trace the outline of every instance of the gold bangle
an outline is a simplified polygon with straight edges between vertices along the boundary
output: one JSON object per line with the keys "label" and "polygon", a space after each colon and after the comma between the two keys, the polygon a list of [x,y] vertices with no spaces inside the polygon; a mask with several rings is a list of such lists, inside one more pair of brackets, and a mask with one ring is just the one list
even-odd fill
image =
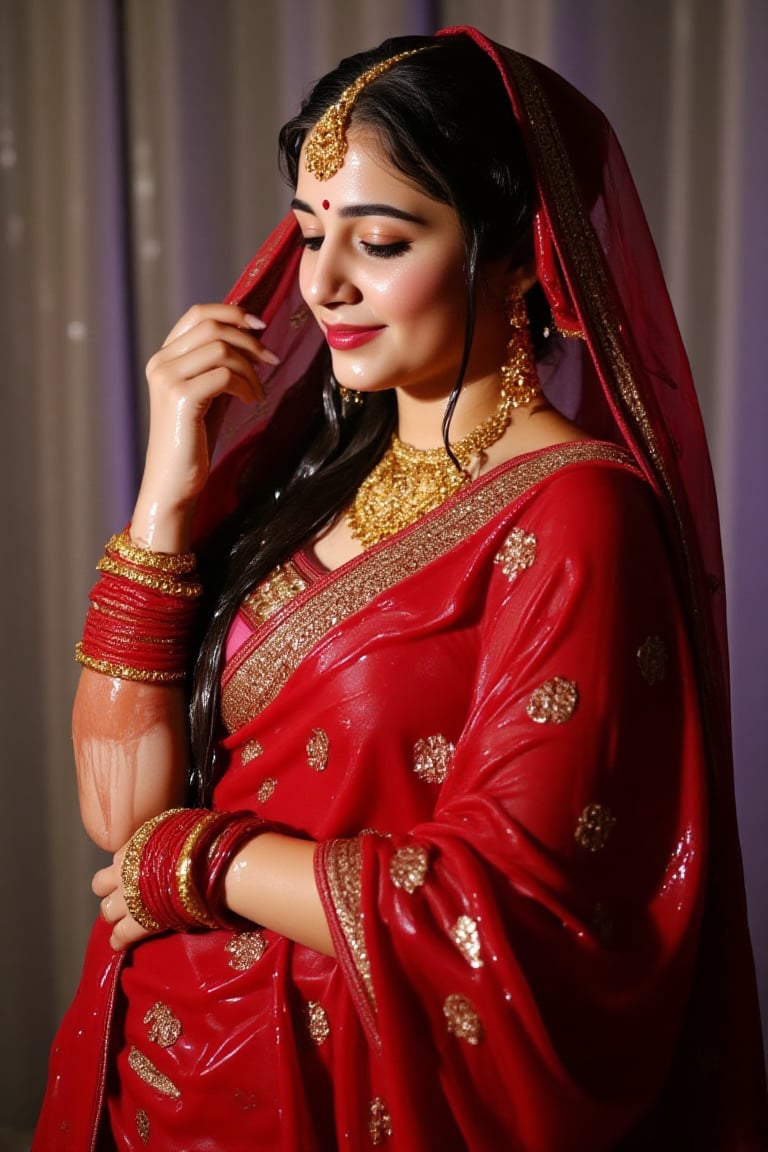
{"label": "gold bangle", "polygon": [[175,808],[163,812],[147,820],[136,830],[126,846],[120,868],[124,896],[129,913],[139,925],[149,931],[158,931],[161,926],[149,913],[142,902],[139,885],[142,854],[151,835],[158,826],[171,816],[185,809]]}
{"label": "gold bangle", "polygon": [[136,545],[130,538],[126,528],[121,534],[112,535],[105,548],[106,553],[115,553],[119,558],[139,567],[172,576],[187,575],[195,571],[197,566],[197,559],[195,553],[171,553],[159,552]]}
{"label": "gold bangle", "polygon": [[105,555],[96,565],[98,571],[121,577],[141,586],[172,596],[191,599],[200,597],[203,590],[202,586],[199,582],[183,581],[157,574],[144,572],[121,560]]}
{"label": "gold bangle", "polygon": [[167,684],[178,683],[187,679],[189,671],[160,671],[135,668],[92,657],[86,654],[83,648],[82,642],[78,642],[75,649],[75,660],[83,666],[109,677],[137,682],[157,684]]}
{"label": "gold bangle", "polygon": [[219,927],[218,923],[201,907],[192,874],[193,851],[197,842],[204,831],[219,818],[219,813],[210,812],[201,817],[184,842],[176,864],[176,881],[179,900],[190,918],[205,927],[214,928]]}

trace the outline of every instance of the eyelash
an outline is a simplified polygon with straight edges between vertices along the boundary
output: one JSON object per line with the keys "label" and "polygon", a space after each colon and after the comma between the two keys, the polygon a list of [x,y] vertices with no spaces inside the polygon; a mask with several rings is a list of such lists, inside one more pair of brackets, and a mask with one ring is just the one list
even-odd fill
{"label": "eyelash", "polygon": [[[360,241],[360,245],[366,254],[375,258],[386,259],[399,257],[407,252],[411,246],[409,241],[402,241],[379,245],[374,244],[364,241]],[[302,238],[301,243],[303,248],[313,252],[319,250],[322,242],[322,236],[307,236]]]}

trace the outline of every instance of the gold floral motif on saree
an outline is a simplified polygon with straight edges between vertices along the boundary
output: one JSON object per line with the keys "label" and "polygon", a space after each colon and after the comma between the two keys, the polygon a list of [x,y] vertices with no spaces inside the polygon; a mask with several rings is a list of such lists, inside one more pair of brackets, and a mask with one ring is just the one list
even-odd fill
{"label": "gold floral motif on saree", "polygon": [[222,720],[231,734],[264,710],[275,698],[295,670],[327,632],[372,602],[376,597],[445,554],[500,513],[532,487],[566,466],[591,461],[633,466],[628,452],[605,443],[580,441],[549,449],[482,478],[398,537],[392,538],[386,548],[370,550],[323,582],[317,591],[270,627],[270,623],[244,643],[225,674],[222,690]]}
{"label": "gold floral motif on saree", "polygon": [[225,951],[231,954],[229,965],[234,971],[246,971],[259,961],[268,947],[262,931],[258,929],[237,934],[230,938],[224,946]]}
{"label": "gold floral motif on saree", "polygon": [[444,736],[439,734],[418,740],[414,748],[414,771],[417,777],[426,782],[442,784],[446,779],[451,766],[455,749],[453,744]]}
{"label": "gold floral motif on saree", "polygon": [[327,768],[330,743],[328,735],[323,729],[315,728],[306,744],[307,759],[309,767],[318,772],[322,772]]}
{"label": "gold floral motif on saree", "polygon": [[522,527],[516,527],[509,534],[494,558],[494,562],[511,582],[515,580],[519,573],[531,567],[536,559],[537,538],[533,533],[526,533]]}
{"label": "gold floral motif on saree", "polygon": [[379,1096],[371,1101],[369,1108],[369,1133],[372,1145],[377,1148],[388,1138],[392,1136],[392,1124],[390,1115],[383,1098]]}
{"label": "gold floral motif on saree", "polygon": [[472,968],[477,969],[484,966],[484,962],[481,956],[481,948],[479,932],[477,922],[467,915],[462,915],[457,920],[450,933],[451,939]]}
{"label": "gold floral motif on saree", "polygon": [[424,884],[428,870],[428,855],[426,849],[417,845],[407,845],[395,851],[391,859],[389,869],[390,877],[394,886],[411,894]]}
{"label": "gold floral motif on saree", "polygon": [[148,1145],[150,1134],[150,1120],[145,1110],[139,1109],[136,1114],[136,1122],[137,1132],[141,1141],[145,1146]]}
{"label": "gold floral motif on saree", "polygon": [[150,1025],[148,1032],[148,1039],[164,1048],[172,1046],[178,1039],[182,1032],[182,1026],[180,1021],[166,1004],[157,1001],[144,1017],[143,1022]]}
{"label": "gold floral motif on saree", "polygon": [[289,322],[292,328],[298,329],[304,326],[309,318],[310,314],[309,310],[305,304],[293,312],[289,318]]}
{"label": "gold floral motif on saree", "polygon": [[256,793],[256,800],[260,803],[266,803],[275,792],[277,785],[277,780],[272,777],[267,777],[260,785]]}
{"label": "gold floral motif on saree", "polygon": [[138,1077],[161,1094],[177,1100],[181,1097],[181,1093],[177,1086],[167,1077],[142,1053],[135,1047],[131,1047],[128,1057],[128,1065]]}
{"label": "gold floral motif on saree", "polygon": [[330,1034],[330,1026],[326,1011],[318,1001],[311,1000],[305,1004],[304,1013],[307,1032],[314,1043],[319,1046],[327,1040]]}
{"label": "gold floral motif on saree", "polygon": [[577,843],[586,850],[593,853],[602,850],[606,845],[616,822],[615,818],[607,807],[598,803],[591,803],[585,807],[578,820],[575,836]]}
{"label": "gold floral motif on saree", "polygon": [[243,765],[250,763],[255,759],[263,755],[263,747],[258,740],[254,739],[249,741],[243,746],[241,754],[241,761]]}
{"label": "gold floral motif on saree", "polygon": [[649,635],[637,650],[637,661],[642,677],[649,685],[654,686],[662,683],[666,676],[668,659],[668,654],[666,646],[661,638],[655,635]]}
{"label": "gold floral motif on saree", "polygon": [[575,682],[562,677],[554,677],[544,683],[532,693],[527,704],[526,711],[531,720],[538,724],[563,723],[572,717],[578,702],[578,690]]}
{"label": "gold floral motif on saree", "polygon": [[478,1045],[483,1037],[483,1031],[480,1019],[470,1000],[460,994],[452,994],[445,999],[443,1010],[447,1023],[448,1031],[460,1039],[473,1046]]}

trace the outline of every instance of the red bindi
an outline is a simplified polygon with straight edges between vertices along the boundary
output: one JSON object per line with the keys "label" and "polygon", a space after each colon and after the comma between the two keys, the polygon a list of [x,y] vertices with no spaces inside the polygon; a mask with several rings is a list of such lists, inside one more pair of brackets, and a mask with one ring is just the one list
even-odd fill
{"label": "red bindi", "polygon": [[322,204],[323,209],[328,210],[330,206],[330,203],[328,199],[323,199]]}

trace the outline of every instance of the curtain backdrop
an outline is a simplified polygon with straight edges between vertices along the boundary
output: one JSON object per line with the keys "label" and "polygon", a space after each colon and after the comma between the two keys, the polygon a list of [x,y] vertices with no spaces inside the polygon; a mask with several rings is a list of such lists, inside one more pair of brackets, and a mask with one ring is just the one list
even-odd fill
{"label": "curtain backdrop", "polygon": [[753,0],[432,0],[0,0],[0,436],[1,767],[4,799],[0,840],[0,1152],[22,1150],[38,1109],[51,1034],[75,987],[87,930],[96,910],[89,877],[104,862],[79,827],[71,752],[70,713],[77,672],[72,656],[104,539],[129,518],[145,435],[143,365],[180,313],[194,301],[220,298],[288,202],[276,172],[276,133],[311,81],[345,55],[392,35],[466,22],[556,67],[603,108],[619,132],[646,206],[694,368],[716,465],[727,561],[738,800],[754,941],[764,1006],[768,1009],[768,729],[768,629],[766,499],[768,495],[768,399],[760,343],[768,312],[768,137],[763,119],[768,103],[768,3]]}

